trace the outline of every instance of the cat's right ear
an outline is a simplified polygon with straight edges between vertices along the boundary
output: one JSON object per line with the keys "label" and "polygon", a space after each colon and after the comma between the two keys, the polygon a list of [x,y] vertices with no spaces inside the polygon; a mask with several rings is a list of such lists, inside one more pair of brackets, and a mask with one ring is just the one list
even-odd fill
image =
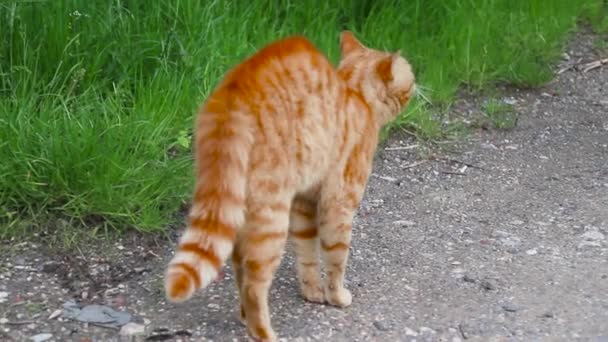
{"label": "cat's right ear", "polygon": [[344,57],[354,51],[364,48],[364,46],[357,39],[352,32],[348,31],[343,31],[340,36],[340,45],[342,57]]}

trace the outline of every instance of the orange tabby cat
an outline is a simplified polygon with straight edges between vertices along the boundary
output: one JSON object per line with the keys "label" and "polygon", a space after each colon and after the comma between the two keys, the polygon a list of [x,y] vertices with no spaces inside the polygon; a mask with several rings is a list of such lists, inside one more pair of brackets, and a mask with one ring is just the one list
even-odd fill
{"label": "orange tabby cat", "polygon": [[[344,275],[351,238],[352,220],[362,198],[371,169],[380,128],[403,110],[415,90],[414,76],[408,63],[399,53],[388,53],[364,47],[349,31],[341,34],[341,61],[337,71],[313,44],[303,37],[292,37],[271,44],[230,71],[201,108],[196,127],[195,151],[196,183],[188,227],[181,238],[177,251],[166,272],[166,295],[170,301],[181,302],[190,298],[197,289],[204,288],[215,278],[226,259],[232,257],[241,303],[241,317],[252,337],[267,341],[276,341],[276,335],[271,326],[268,304],[268,292],[289,234],[294,244],[297,260],[297,272],[303,297],[310,301],[345,307],[351,304],[352,296],[344,286]],[[322,282],[319,266],[319,253],[327,276]]]}

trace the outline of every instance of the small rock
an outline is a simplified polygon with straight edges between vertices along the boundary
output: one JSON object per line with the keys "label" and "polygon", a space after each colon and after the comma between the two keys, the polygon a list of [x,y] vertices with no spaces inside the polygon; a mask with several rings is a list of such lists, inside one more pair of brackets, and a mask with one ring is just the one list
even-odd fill
{"label": "small rock", "polygon": [[398,220],[393,222],[393,225],[400,226],[414,226],[415,224],[415,222],[407,220]]}
{"label": "small rock", "polygon": [[8,297],[9,293],[4,291],[0,291],[0,303],[2,303],[6,302]]}
{"label": "small rock", "polygon": [[600,241],[583,241],[578,245],[578,249],[582,249],[588,247],[601,247],[601,245]]}
{"label": "small rock", "polygon": [[490,291],[495,290],[495,288],[496,288],[494,284],[488,280],[482,280],[480,284],[481,288],[485,290]]}
{"label": "small rock", "polygon": [[107,303],[112,303],[112,305],[120,307],[126,306],[127,300],[126,296],[119,294],[112,299],[107,301],[109,302]]}
{"label": "small rock", "polygon": [[463,278],[463,281],[470,283],[475,283],[477,280],[472,276],[468,274],[465,274]]}
{"label": "small rock", "polygon": [[145,326],[142,324],[134,323],[133,321],[122,326],[119,333],[120,335],[127,336],[143,334],[145,331]]}
{"label": "small rock", "polygon": [[134,268],[134,271],[137,273],[142,273],[147,270],[147,268],[141,267],[138,267]]}
{"label": "small rock", "polygon": [[408,327],[405,327],[405,335],[408,336],[418,336],[418,333],[417,332],[413,330]]}
{"label": "small rock", "polygon": [[547,312],[543,314],[542,317],[545,318],[553,318],[554,316],[555,315],[551,312]]}
{"label": "small rock", "polygon": [[460,267],[457,267],[452,270],[452,276],[455,278],[461,278],[463,277],[465,272],[466,272],[464,268]]}
{"label": "small rock", "polygon": [[384,322],[382,321],[374,321],[373,324],[373,326],[377,329],[381,331],[386,331],[390,330],[390,326]]}
{"label": "small rock", "polygon": [[52,334],[48,333],[42,333],[30,337],[29,339],[35,342],[41,342],[46,341],[52,338],[53,336]]}
{"label": "small rock", "polygon": [[510,237],[511,235],[511,234],[501,230],[496,230],[494,231],[493,231],[491,236],[494,238],[503,238]]}
{"label": "small rock", "polygon": [[520,307],[512,303],[505,303],[501,305],[502,309],[508,312],[516,312],[520,310]]}
{"label": "small rock", "polygon": [[519,253],[520,251],[520,249],[516,247],[511,247],[513,248],[507,248],[507,252],[511,254],[515,254],[514,255]]}
{"label": "small rock", "polygon": [[26,265],[26,259],[22,257],[16,257],[14,261],[14,264],[17,265],[22,266]]}
{"label": "small rock", "polygon": [[285,338],[279,338],[279,342],[285,342],[289,341],[298,342],[304,342],[307,340],[303,337],[299,336],[292,339],[289,339],[289,340]]}
{"label": "small rock", "polygon": [[104,291],[104,296],[110,296],[118,294],[120,290],[117,288],[110,288]]}
{"label": "small rock", "polygon": [[9,321],[7,318],[3,317],[1,318],[0,319],[0,324],[7,324]]}
{"label": "small rock", "polygon": [[63,310],[62,317],[77,320],[82,322],[91,323],[89,322],[108,324],[120,326],[131,321],[132,316],[130,313],[123,311],[117,311],[108,306],[95,304],[91,305],[87,305],[82,308],[73,301],[71,300],[63,304]]}
{"label": "small rock", "polygon": [[420,334],[425,335],[435,334],[436,333],[433,329],[423,326],[424,327],[420,327],[419,332],[420,330]]}
{"label": "small rock", "polygon": [[509,236],[500,239],[500,243],[504,246],[510,249],[517,249],[521,244],[521,239],[515,236]]}
{"label": "small rock", "polygon": [[61,265],[57,262],[53,261],[51,261],[44,263],[42,266],[42,272],[49,273],[55,272],[59,267]]}
{"label": "small rock", "polygon": [[175,335],[178,336],[188,337],[192,337],[192,333],[190,331],[186,330],[177,330],[176,332],[175,330]]}
{"label": "small rock", "polygon": [[531,256],[534,255],[538,254],[538,251],[535,249],[529,249],[531,250],[527,250],[526,253],[526,254]]}
{"label": "small rock", "polygon": [[604,234],[596,230],[591,230],[593,231],[589,231],[581,235],[582,238],[588,241],[599,241],[605,239],[605,238]]}
{"label": "small rock", "polygon": [[62,311],[61,309],[58,309],[56,310],[52,313],[51,314],[48,318],[48,320],[52,320],[56,318],[61,315]]}
{"label": "small rock", "polygon": [[399,179],[394,178],[394,177],[378,175],[374,174],[371,174],[374,176],[380,179],[382,179],[391,182],[395,182]]}
{"label": "small rock", "polygon": [[210,303],[209,305],[208,303],[208,308],[215,309],[216,309],[216,310],[220,308],[221,307],[217,304],[215,303]]}

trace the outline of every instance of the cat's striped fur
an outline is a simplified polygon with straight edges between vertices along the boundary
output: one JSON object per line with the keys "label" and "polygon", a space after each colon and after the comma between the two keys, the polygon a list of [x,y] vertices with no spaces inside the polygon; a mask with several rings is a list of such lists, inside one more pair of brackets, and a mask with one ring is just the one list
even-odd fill
{"label": "cat's striped fur", "polygon": [[[231,256],[241,300],[241,315],[252,337],[273,342],[276,336],[271,326],[267,298],[273,275],[279,264],[289,234],[297,256],[297,272],[303,296],[310,301],[325,302],[341,307],[348,306],[353,299],[343,283],[351,236],[352,220],[363,194],[371,169],[380,128],[404,109],[415,90],[414,76],[408,63],[399,53],[388,53],[364,47],[349,31],[341,34],[341,61],[337,70],[308,39],[298,36],[285,39],[270,44],[229,72],[203,105],[197,119],[195,140],[196,182],[189,222],[166,272],[166,294],[169,300],[179,302],[189,299],[197,289],[203,288],[215,279],[225,260]],[[325,271],[325,280],[321,278],[319,256]]]}

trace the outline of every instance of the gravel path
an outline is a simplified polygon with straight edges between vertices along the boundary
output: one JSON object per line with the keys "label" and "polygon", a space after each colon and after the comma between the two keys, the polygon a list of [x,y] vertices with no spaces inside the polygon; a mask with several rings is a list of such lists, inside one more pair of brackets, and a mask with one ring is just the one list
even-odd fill
{"label": "gravel path", "polygon": [[[285,341],[513,341],[559,340],[608,341],[608,66],[589,71],[567,70],[548,86],[535,90],[504,89],[501,100],[512,104],[520,115],[517,127],[512,131],[479,130],[458,144],[450,145],[457,153],[434,151],[430,159],[415,149],[403,149],[416,143],[407,137],[395,136],[384,145],[378,155],[366,198],[356,219],[347,280],[354,297],[353,306],[343,310],[305,302],[299,297],[292,252],[285,257],[271,293],[271,307],[275,329]],[[118,327],[72,321],[60,310],[64,303],[76,296],[81,304],[104,304],[133,314],[129,328],[146,330],[134,340],[185,340],[245,341],[245,330],[236,319],[236,298],[231,269],[227,266],[224,278],[183,306],[169,305],[163,300],[161,275],[173,245],[133,235],[108,246],[85,246],[57,253],[46,248],[42,242],[2,243],[0,249],[0,340],[43,340],[108,341],[121,340]],[[600,58],[592,50],[592,36],[580,35],[568,50],[569,60],[559,67],[578,61],[589,62]],[[482,99],[464,96],[451,110],[468,119],[478,113]]]}

